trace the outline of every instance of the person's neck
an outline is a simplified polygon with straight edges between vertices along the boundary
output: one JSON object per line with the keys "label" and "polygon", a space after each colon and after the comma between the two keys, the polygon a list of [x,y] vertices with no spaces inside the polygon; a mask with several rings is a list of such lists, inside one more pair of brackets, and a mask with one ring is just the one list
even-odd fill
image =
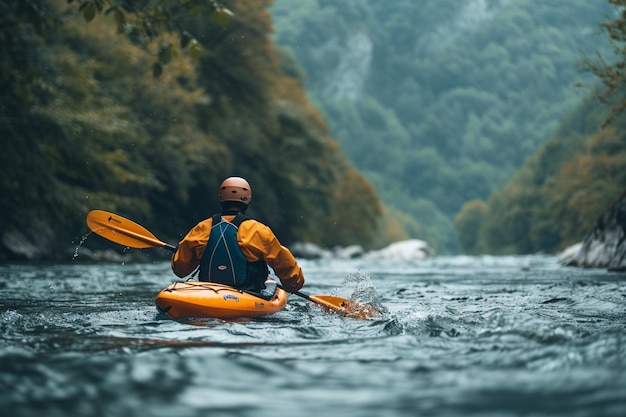
{"label": "person's neck", "polygon": [[236,215],[240,213],[241,213],[241,211],[237,209],[227,209],[229,210],[224,210],[222,211],[222,215]]}

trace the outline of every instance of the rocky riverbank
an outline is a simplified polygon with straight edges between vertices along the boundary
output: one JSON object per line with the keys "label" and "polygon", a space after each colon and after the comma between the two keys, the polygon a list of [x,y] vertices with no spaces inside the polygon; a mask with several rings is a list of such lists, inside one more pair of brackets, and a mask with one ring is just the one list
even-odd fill
{"label": "rocky riverbank", "polygon": [[296,257],[306,259],[351,259],[355,258],[376,259],[407,260],[421,260],[435,256],[435,251],[424,241],[417,239],[412,239],[408,240],[395,242],[381,249],[372,251],[366,251],[363,247],[356,245],[345,247],[339,247],[332,249],[325,249],[311,243],[296,243],[290,246],[290,249]]}
{"label": "rocky riverbank", "polygon": [[[96,242],[87,241],[86,236],[75,246],[68,245],[63,249],[47,244],[37,244],[45,241],[29,239],[23,232],[4,232],[0,236],[0,244],[4,255],[0,257],[0,261],[35,261],[66,260],[76,262],[128,262],[132,261],[141,262],[167,259],[171,256],[170,252],[155,248],[148,250],[116,250],[111,247],[111,243],[102,241],[96,236]],[[410,260],[418,260],[425,259],[435,256],[435,251],[424,241],[416,239],[404,240],[406,241],[395,242],[379,250],[367,251],[362,246],[354,245],[329,249],[321,247],[312,243],[301,242],[292,244],[288,247],[297,258],[306,259],[352,259],[356,258],[375,259]],[[53,240],[49,238],[45,242]]]}
{"label": "rocky riverbank", "polygon": [[606,213],[597,220],[593,228],[582,242],[567,249],[559,255],[560,261],[565,265],[586,268],[605,268],[616,271],[626,271],[626,191],[609,209]]}

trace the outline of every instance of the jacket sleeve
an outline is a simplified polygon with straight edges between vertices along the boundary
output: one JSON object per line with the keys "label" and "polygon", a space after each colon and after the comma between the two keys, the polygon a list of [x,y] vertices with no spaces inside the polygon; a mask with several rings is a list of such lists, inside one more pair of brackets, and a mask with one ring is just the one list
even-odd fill
{"label": "jacket sleeve", "polygon": [[252,261],[263,260],[272,268],[285,288],[290,292],[294,292],[300,289],[304,284],[304,275],[294,256],[286,247],[282,246],[270,228],[257,221],[249,220],[241,224],[238,236],[240,248],[248,260]]}
{"label": "jacket sleeve", "polygon": [[171,267],[173,272],[178,276],[182,278],[192,273],[197,268],[208,241],[212,223],[210,218],[199,223],[187,233],[187,234],[179,243],[178,249],[171,259]]}

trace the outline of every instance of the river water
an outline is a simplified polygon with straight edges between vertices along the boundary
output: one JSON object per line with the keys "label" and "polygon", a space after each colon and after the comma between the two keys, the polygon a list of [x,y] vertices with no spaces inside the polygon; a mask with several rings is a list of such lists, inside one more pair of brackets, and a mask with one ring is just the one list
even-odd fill
{"label": "river water", "polygon": [[257,416],[357,416],[625,416],[626,412],[626,274],[564,268],[551,256],[519,257],[441,257],[419,262],[349,260],[301,261],[308,282],[302,290],[310,294],[337,294],[381,306],[386,312],[380,319],[366,321],[330,315],[303,299],[292,295],[285,311],[261,319],[233,322],[209,320],[198,323],[178,323],[158,314],[153,302],[156,293],[175,279],[165,262],[142,264],[95,264],[75,263],[46,265],[16,264],[0,265],[0,408],[6,416],[142,416]]}

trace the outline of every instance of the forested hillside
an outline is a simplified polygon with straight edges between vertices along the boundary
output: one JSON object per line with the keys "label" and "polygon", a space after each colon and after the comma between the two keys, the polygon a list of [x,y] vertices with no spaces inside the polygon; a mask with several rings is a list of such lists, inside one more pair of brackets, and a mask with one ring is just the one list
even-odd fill
{"label": "forested hillside", "polygon": [[[269,36],[273,30],[268,1],[222,2],[233,13],[228,23],[193,8],[184,23],[185,32],[160,32],[130,26],[131,6],[105,10],[103,1],[79,2],[26,0],[0,2],[0,86],[0,133],[4,150],[0,154],[0,207],[1,259],[68,259],[86,229],[84,219],[89,209],[107,209],[138,220],[163,238],[174,242],[194,224],[216,210],[216,188],[223,178],[232,174],[248,177],[254,189],[254,201],[249,214],[272,225],[282,242],[305,240],[325,245],[368,244],[378,228],[381,210],[375,190],[342,154],[319,113],[311,106],[296,75],[287,71],[291,63],[282,60]],[[174,46],[187,44],[186,33],[193,33],[205,54],[190,54]],[[162,1],[158,9],[165,17],[171,2]],[[155,38],[153,43],[140,42],[147,36]]]}
{"label": "forested hillside", "polygon": [[597,218],[604,213],[626,188],[626,124],[623,119],[611,127],[599,129],[607,113],[606,107],[595,104],[585,104],[563,122],[555,135],[538,150],[503,188],[494,192],[487,201],[477,200],[466,203],[456,219],[460,242],[464,252],[471,254],[489,253],[494,254],[509,254],[543,252],[553,253],[582,240],[591,229]]}
{"label": "forested hillside", "polygon": [[600,25],[602,34],[612,41],[613,50],[609,53],[586,56],[581,66],[597,77],[591,101],[586,101],[574,112],[563,120],[553,137],[538,150],[503,188],[494,192],[488,201],[476,200],[466,203],[455,220],[463,251],[473,254],[487,253],[498,254],[545,252],[553,253],[567,248],[563,260],[566,264],[588,267],[606,267],[622,270],[624,261],[624,233],[626,225],[622,209],[626,192],[626,98],[623,92],[626,85],[626,48],[626,12],[624,0],[610,0],[616,11],[607,15]]}
{"label": "forested hillside", "polygon": [[597,50],[607,50],[606,38],[597,35],[599,23],[611,9],[607,0],[573,0],[566,2],[546,2],[526,0],[430,0],[416,1],[311,0],[303,1],[277,0],[272,8],[277,28],[276,38],[302,66],[308,91],[330,122],[332,136],[338,140],[348,156],[375,186],[384,202],[420,224],[408,230],[419,238],[425,238],[442,253],[458,250],[452,221],[465,201],[487,198],[507,181],[532,153],[554,134],[563,116],[577,108],[589,91],[572,87],[577,82],[592,83],[591,74],[582,74],[576,64],[582,60],[581,51],[592,55]]}
{"label": "forested hillside", "polygon": [[[105,0],[0,0],[0,135],[4,144],[0,159],[0,259],[67,259],[85,231],[84,215],[93,208],[115,211],[142,222],[165,240],[175,241],[193,224],[217,209],[214,190],[226,175],[243,175],[252,182],[255,194],[251,215],[270,224],[285,244],[301,239],[326,246],[356,244],[374,246],[407,236],[425,239],[441,253],[455,253],[460,248],[469,253],[518,253],[556,250],[582,237],[584,230],[625,184],[623,121],[600,130],[607,108],[581,102],[590,90],[573,88],[574,83],[594,84],[593,75],[578,71],[582,53],[607,50],[606,36],[595,35],[605,13],[615,16],[607,0],[572,0],[567,3],[524,0],[393,0],[328,0],[190,1],[113,2]],[[167,23],[164,31],[132,21],[133,9],[151,7],[145,16]],[[620,79],[620,67],[605,76]]]}

